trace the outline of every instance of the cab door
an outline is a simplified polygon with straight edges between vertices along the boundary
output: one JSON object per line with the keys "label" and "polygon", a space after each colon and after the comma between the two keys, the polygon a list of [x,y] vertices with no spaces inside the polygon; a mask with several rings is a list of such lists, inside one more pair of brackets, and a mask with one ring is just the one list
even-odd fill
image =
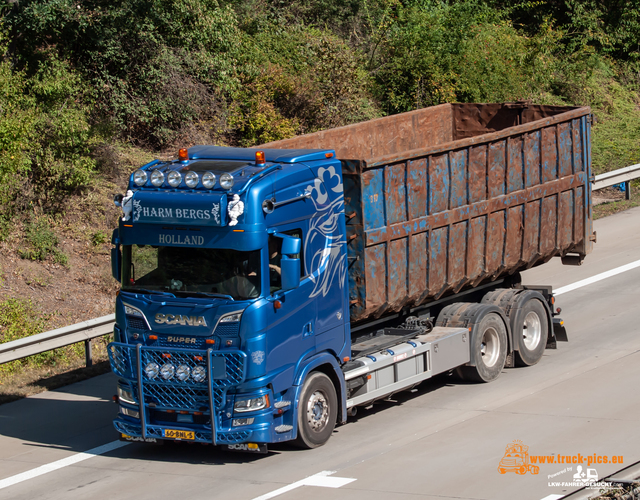
{"label": "cab door", "polygon": [[[266,315],[267,323],[267,357],[266,355],[267,371],[280,370],[279,378],[285,388],[292,384],[299,361],[313,355],[316,349],[317,298],[311,297],[314,285],[304,268],[302,250],[303,228],[278,229],[278,235],[270,234],[267,257],[269,293],[267,297],[274,307],[269,307]],[[286,259],[296,257],[300,260],[300,276],[299,286],[284,291],[282,276],[283,268],[287,267]],[[300,239],[299,254],[283,255],[283,240],[282,236]],[[279,385],[274,380],[274,386]]]}

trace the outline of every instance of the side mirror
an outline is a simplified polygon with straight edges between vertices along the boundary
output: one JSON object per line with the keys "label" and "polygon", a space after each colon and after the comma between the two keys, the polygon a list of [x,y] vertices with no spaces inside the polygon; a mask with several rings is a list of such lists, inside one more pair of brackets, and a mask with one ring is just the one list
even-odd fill
{"label": "side mirror", "polygon": [[301,249],[301,240],[302,239],[287,235],[278,235],[283,239],[282,248],[282,255],[295,255],[300,253]]}
{"label": "side mirror", "polygon": [[[281,271],[282,291],[286,291],[298,288],[300,284],[301,267],[300,258],[289,258],[284,252],[281,261]],[[295,239],[299,242],[301,240]]]}
{"label": "side mirror", "polygon": [[111,258],[112,276],[119,282],[121,282],[121,268],[122,254],[120,248],[120,241],[118,235],[118,231],[117,229],[113,231],[111,243],[115,246],[111,250]]}

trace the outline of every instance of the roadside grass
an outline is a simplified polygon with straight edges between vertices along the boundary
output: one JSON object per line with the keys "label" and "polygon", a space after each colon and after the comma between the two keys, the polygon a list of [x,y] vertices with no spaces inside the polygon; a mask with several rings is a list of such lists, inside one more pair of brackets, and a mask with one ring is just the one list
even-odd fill
{"label": "roadside grass", "polygon": [[[0,344],[13,341],[41,333],[47,329],[47,325],[50,315],[43,315],[30,300],[13,298],[0,302]],[[74,366],[78,360],[84,361],[85,354],[84,343],[77,343],[68,346],[48,351],[18,360],[0,364],[0,388],[4,387],[9,380],[14,377],[20,378],[23,374],[32,370],[41,370],[45,373],[57,373],[58,368],[67,369]],[[106,347],[109,336],[92,340],[92,352],[97,360],[106,360]]]}
{"label": "roadside grass", "polygon": [[[94,366],[88,368],[84,367],[85,359],[84,343],[75,344],[0,365],[0,404],[16,400],[46,390],[50,390],[109,371],[107,352],[106,347],[111,336],[106,336],[92,340],[92,354]],[[17,299],[8,299],[0,303],[0,343],[8,342],[40,333],[45,330],[48,317],[41,315],[35,306],[29,300]]]}
{"label": "roadside grass", "polygon": [[25,225],[24,239],[27,247],[18,248],[18,254],[24,259],[42,261],[46,260],[50,257],[56,263],[66,266],[68,263],[68,257],[59,247],[59,239],[52,229],[50,220],[46,217],[42,217],[35,220],[28,221]]}

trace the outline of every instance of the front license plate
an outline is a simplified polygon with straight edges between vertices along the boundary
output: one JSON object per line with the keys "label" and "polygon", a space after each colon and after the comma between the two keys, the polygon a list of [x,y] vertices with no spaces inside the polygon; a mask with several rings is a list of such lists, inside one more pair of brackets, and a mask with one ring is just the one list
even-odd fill
{"label": "front license plate", "polygon": [[163,436],[166,438],[184,440],[195,440],[195,433],[192,431],[188,431],[168,429],[163,429]]}

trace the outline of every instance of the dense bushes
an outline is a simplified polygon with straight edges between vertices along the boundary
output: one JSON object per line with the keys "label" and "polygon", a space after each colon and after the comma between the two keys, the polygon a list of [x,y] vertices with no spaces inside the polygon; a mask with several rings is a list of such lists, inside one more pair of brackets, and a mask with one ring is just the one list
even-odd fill
{"label": "dense bushes", "polygon": [[104,142],[123,141],[151,149],[194,143],[251,145],[449,101],[501,101],[532,98],[541,103],[592,104],[599,120],[594,130],[594,160],[599,169],[615,168],[637,160],[638,113],[640,9],[633,0],[552,1],[472,0],[446,2],[438,0],[316,0],[285,2],[268,0],[22,0],[5,12],[0,67],[0,202],[7,207],[3,219],[36,205],[46,211],[56,209],[65,195],[85,185],[95,171],[94,152],[104,150]]}
{"label": "dense bushes", "polygon": [[89,123],[89,109],[91,97],[82,78],[69,68],[69,63],[59,59],[55,52],[42,49],[40,53],[40,62],[34,72],[29,76],[23,71],[17,71],[6,58],[0,62],[0,166],[0,203],[3,207],[0,217],[1,234],[6,233],[8,221],[17,214],[37,206],[45,211],[55,210],[62,205],[64,196],[86,184],[95,165],[90,153],[92,144],[97,138]]}

